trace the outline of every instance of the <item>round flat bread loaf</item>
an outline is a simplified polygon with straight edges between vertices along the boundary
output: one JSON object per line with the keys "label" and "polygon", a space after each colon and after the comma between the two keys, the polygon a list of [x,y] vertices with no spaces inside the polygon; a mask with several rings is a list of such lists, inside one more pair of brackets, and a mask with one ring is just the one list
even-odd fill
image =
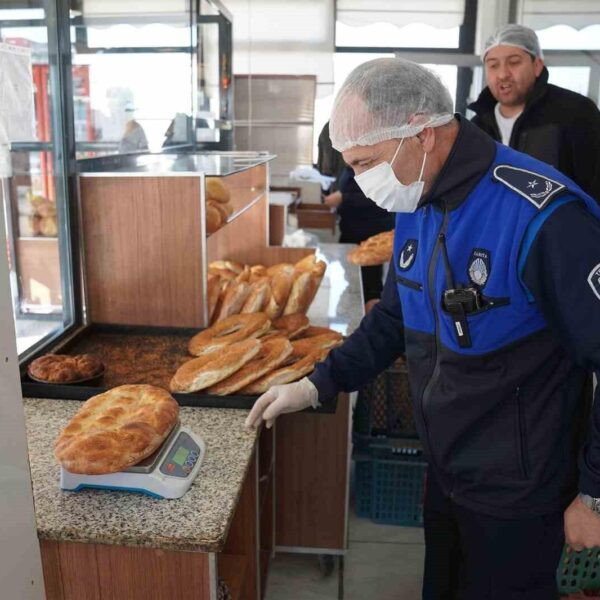
{"label": "round flat bread loaf", "polygon": [[294,314],[286,315],[277,319],[272,322],[272,326],[277,330],[281,331],[289,339],[293,339],[301,335],[309,326],[309,319],[303,313],[296,313]]}
{"label": "round flat bread loaf", "polygon": [[188,350],[192,355],[197,356],[215,351],[223,348],[233,343],[241,341],[249,338],[254,338],[258,337],[270,329],[271,322],[264,313],[255,313],[253,314],[234,315],[217,323],[195,335],[190,341],[188,345]]}
{"label": "round flat bread loaf", "polygon": [[282,367],[270,372],[241,389],[239,393],[245,395],[258,395],[264,393],[271,387],[275,385],[280,385],[293,382],[313,371],[315,364],[323,359],[327,355],[328,350],[318,350],[297,360],[291,364]]}
{"label": "round flat bread loaf", "polygon": [[257,356],[228,378],[221,381],[215,385],[208,388],[207,393],[219,395],[226,395],[234,393],[282,364],[292,353],[292,345],[286,338],[278,337],[263,342],[260,350]]}
{"label": "round flat bread loaf", "polygon": [[73,355],[47,354],[32,361],[28,367],[28,374],[34,378],[43,381],[51,383],[67,383],[87,378],[92,378],[101,373],[104,369],[104,365],[96,356],[89,354]]}
{"label": "round flat bread loaf", "polygon": [[330,332],[324,333],[310,337],[296,340],[292,342],[292,344],[294,351],[294,356],[304,356],[322,350],[327,350],[332,348],[341,344],[343,340],[343,336],[337,332],[331,330]]}
{"label": "round flat bread loaf", "polygon": [[88,399],[57,438],[54,448],[55,458],[68,472],[94,475],[118,472],[139,462],[151,454],[162,444],[177,421],[179,409],[178,404],[166,390],[151,385],[123,385]]}
{"label": "round flat bread loaf", "polygon": [[185,363],[177,370],[170,383],[170,389],[175,392],[190,393],[209,387],[230,376],[255,357],[261,348],[261,342],[256,339],[248,339],[227,346],[223,348],[191,360]]}

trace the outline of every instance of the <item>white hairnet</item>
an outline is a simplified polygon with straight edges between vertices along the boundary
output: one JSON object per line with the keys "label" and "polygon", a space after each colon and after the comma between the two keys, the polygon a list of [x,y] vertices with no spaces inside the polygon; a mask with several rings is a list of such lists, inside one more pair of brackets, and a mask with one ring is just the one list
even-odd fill
{"label": "white hairnet", "polygon": [[417,135],[426,127],[435,127],[448,123],[453,117],[453,103],[448,91],[435,74],[421,65],[399,58],[382,58],[366,62],[354,69],[346,79],[335,100],[330,121],[330,134],[333,147],[341,152],[356,146],[372,145],[385,140]]}
{"label": "white hairnet", "polygon": [[514,24],[509,24],[499,28],[490,36],[486,42],[483,53],[483,59],[490,49],[500,45],[508,45],[518,47],[531,55],[535,58],[543,58],[543,54],[536,33],[531,29],[522,25]]}

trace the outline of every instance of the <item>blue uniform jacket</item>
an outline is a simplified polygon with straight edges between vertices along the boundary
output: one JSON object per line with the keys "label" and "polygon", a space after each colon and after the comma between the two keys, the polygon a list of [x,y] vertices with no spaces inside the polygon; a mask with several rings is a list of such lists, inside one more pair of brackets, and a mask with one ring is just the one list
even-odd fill
{"label": "blue uniform jacket", "polygon": [[[564,509],[578,489],[600,498],[600,403],[596,403],[577,469],[584,387],[590,370],[600,371],[600,208],[576,184],[546,164],[496,143],[472,124],[459,118],[460,131],[445,165],[415,214],[397,214],[394,255],[380,303],[364,318],[357,330],[310,375],[322,402],[328,402],[339,390],[352,391],[361,387],[406,352],[416,424],[429,462],[445,493],[467,508],[499,517],[538,515]],[[443,297],[446,290],[463,288],[478,291],[477,305],[457,314]]]}

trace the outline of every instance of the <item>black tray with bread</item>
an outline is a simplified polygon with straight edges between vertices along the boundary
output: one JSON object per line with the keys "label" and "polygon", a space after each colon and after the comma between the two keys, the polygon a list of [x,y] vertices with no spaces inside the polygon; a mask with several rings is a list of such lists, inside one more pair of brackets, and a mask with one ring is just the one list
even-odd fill
{"label": "black tray with bread", "polygon": [[[89,324],[49,348],[45,348],[32,356],[21,365],[21,384],[24,397],[77,400],[82,401],[120,385],[129,384],[150,384],[169,390],[169,384],[174,374],[181,365],[192,358],[187,351],[188,343],[191,337],[198,333],[199,329],[103,324]],[[32,378],[28,373],[28,367],[36,359],[48,353],[66,355],[91,355],[98,358],[104,366],[103,370],[92,379],[60,383],[51,383]],[[258,396],[237,394],[225,395],[213,395],[201,391],[189,393],[170,392],[181,406],[244,409],[251,409]],[[336,401],[330,405],[308,410],[313,413],[335,413],[337,405]]]}

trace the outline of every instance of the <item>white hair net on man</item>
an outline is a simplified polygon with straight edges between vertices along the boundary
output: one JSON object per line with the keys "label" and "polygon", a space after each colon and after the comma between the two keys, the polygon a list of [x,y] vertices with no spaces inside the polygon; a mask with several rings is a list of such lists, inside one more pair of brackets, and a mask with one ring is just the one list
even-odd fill
{"label": "white hair net on man", "polygon": [[434,73],[421,65],[399,58],[382,58],[366,62],[354,69],[346,79],[335,100],[330,121],[330,134],[333,147],[341,152],[353,147],[370,145],[390,139],[409,137],[419,134],[425,127],[436,127],[447,123],[453,119],[453,103],[448,91]]}
{"label": "white hair net on man", "polygon": [[543,54],[539,42],[539,40],[534,30],[519,24],[509,24],[499,27],[487,40],[484,48],[483,55],[484,60],[488,51],[497,46],[506,45],[517,47],[525,51],[535,58],[543,58]]}

